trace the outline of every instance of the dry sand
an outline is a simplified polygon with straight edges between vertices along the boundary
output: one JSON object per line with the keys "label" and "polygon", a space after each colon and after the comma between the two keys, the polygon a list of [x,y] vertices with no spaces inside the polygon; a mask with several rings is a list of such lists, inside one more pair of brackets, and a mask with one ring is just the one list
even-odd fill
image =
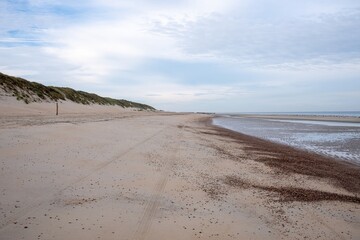
{"label": "dry sand", "polygon": [[[18,117],[14,115],[0,116],[0,239],[184,239],[360,239],[359,167],[340,163],[331,163],[332,168],[324,169],[325,158],[263,141],[210,126],[205,115],[140,112],[121,112],[116,111],[106,114],[68,114],[57,116],[26,116]],[[303,160],[287,169],[280,159]],[[349,178],[333,174],[338,170]],[[318,157],[323,164],[316,165]]]}

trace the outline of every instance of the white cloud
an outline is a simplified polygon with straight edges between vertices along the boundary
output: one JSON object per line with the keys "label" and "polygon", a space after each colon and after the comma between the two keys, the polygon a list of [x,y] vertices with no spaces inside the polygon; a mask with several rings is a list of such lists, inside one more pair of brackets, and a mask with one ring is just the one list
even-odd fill
{"label": "white cloud", "polygon": [[313,66],[318,65],[351,63],[358,60],[360,56],[360,27],[360,10],[344,10],[333,14],[317,15],[310,17],[301,17],[293,18],[289,16],[285,19],[266,20],[260,19],[250,19],[233,15],[228,16],[216,14],[202,18],[195,22],[190,21],[181,25],[176,22],[171,22],[167,24],[158,24],[155,30],[179,40],[183,50],[189,54],[211,54],[221,61],[236,62],[241,66],[252,67],[283,66],[290,65]]}
{"label": "white cloud", "polygon": [[245,88],[234,86],[215,86],[211,85],[189,86],[174,83],[161,77],[150,76],[147,80],[141,83],[141,85],[119,85],[110,89],[102,89],[103,92],[112,97],[116,97],[121,92],[122,97],[135,101],[145,102],[159,109],[165,109],[173,108],[173,110],[182,110],[186,111],[186,107],[183,108],[179,106],[188,106],[187,110],[196,111],[199,102],[206,102],[210,105],[215,102],[220,101],[229,101],[240,96],[251,95],[253,93],[244,89]]}
{"label": "white cloud", "polygon": [[209,13],[216,11],[227,11],[235,2],[228,0],[209,3],[203,0],[174,2],[160,1],[155,4],[151,4],[147,1],[137,1],[133,2],[108,0],[106,1],[97,1],[95,0],[91,2],[95,6],[109,7],[121,10],[126,9],[127,13],[123,16],[118,16],[111,11],[109,16],[102,20],[96,19],[86,22],[82,22],[78,24],[72,24],[66,27],[47,30],[46,39],[52,44],[43,48],[45,52],[64,61],[77,67],[77,71],[71,73],[76,75],[81,74],[77,79],[89,79],[81,76],[83,72],[96,78],[100,79],[114,72],[125,71],[136,68],[145,60],[150,59],[172,59],[183,61],[185,60],[210,59],[212,54],[185,54],[178,44],[178,40],[168,35],[152,31],[155,23],[160,22],[176,21],[179,23],[183,21],[192,21]]}
{"label": "white cloud", "polygon": [[[360,57],[360,14],[358,1],[345,0],[341,1],[329,0],[309,1],[268,0],[250,1],[223,0],[219,1],[195,0],[168,1],[164,0],[148,1],[144,0],[128,1],[106,0],[73,1],[67,0],[33,0],[24,2],[0,1],[0,55],[0,71],[25,77],[48,84],[69,86],[118,98],[128,98],[134,100],[141,100],[165,107],[166,103],[174,105],[180,102],[187,106],[201,102],[210,101],[214,104],[224,101],[247,100],[267,96],[263,90],[271,87],[284,88],[282,92],[275,92],[280,95],[296,85],[306,89],[305,84],[318,83],[335,79],[339,82],[345,77],[350,80],[359,75]],[[191,76],[192,71],[196,72],[195,67],[189,67],[189,63],[202,64],[211,67],[217,65],[225,66],[232,72],[236,72],[238,76],[231,74],[220,76],[221,71],[210,71],[206,74],[206,67],[202,66],[201,74]],[[158,60],[163,66],[156,65],[151,69],[142,69]],[[177,68],[171,71],[163,71],[166,66]],[[167,61],[181,64],[162,64]],[[176,74],[183,71],[188,74]],[[204,79],[197,80],[197,75]],[[217,76],[210,76],[213,72]]]}
{"label": "white cloud", "polygon": [[85,72],[100,77],[105,76],[115,71],[123,71],[132,69],[142,62],[145,58],[158,58],[175,57],[180,54],[176,52],[176,45],[166,37],[148,33],[141,29],[141,24],[132,21],[122,22],[111,22],[95,23],[88,26],[79,26],[71,27],[58,31],[49,32],[49,38],[56,42],[53,46],[44,48],[46,52],[55,56],[70,64],[77,66]]}

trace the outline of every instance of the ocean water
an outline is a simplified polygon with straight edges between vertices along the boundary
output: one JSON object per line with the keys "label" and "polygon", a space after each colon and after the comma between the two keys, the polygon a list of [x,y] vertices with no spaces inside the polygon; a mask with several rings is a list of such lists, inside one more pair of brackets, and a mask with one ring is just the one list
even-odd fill
{"label": "ocean water", "polygon": [[307,116],[336,116],[355,117],[360,117],[360,111],[320,111],[318,112],[252,112],[232,113],[226,113],[226,115],[231,115],[246,114],[250,114],[269,115],[287,115],[302,116],[300,115]]}
{"label": "ocean water", "polygon": [[352,162],[360,165],[360,123],[352,123],[311,121],[260,119],[226,115],[213,118],[213,124],[235,131],[249,135],[272,141],[288,145],[293,147],[310,151],[324,155]]}

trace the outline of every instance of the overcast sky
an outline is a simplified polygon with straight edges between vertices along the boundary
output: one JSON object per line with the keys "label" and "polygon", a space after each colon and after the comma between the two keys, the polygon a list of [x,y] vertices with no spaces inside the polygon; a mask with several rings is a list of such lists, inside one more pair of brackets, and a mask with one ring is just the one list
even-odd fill
{"label": "overcast sky", "polygon": [[360,0],[221,0],[217,1],[205,0],[131,0],[0,0],[0,72],[21,77],[47,85],[66,86],[116,98],[120,98],[147,103],[159,109],[175,111],[196,111],[231,112],[360,110]]}

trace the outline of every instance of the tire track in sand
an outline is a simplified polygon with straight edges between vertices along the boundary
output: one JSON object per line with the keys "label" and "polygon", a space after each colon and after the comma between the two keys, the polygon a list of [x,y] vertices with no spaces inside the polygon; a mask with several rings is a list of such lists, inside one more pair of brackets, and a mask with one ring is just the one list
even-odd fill
{"label": "tire track in sand", "polygon": [[[139,240],[144,240],[148,234],[152,224],[153,220],[158,212],[160,201],[164,191],[172,170],[174,164],[178,158],[179,147],[177,146],[171,157],[167,161],[160,178],[156,183],[152,195],[148,201],[145,206],[144,212],[141,218],[138,223],[138,227],[132,239]],[[182,139],[182,134],[178,137]]]}
{"label": "tire track in sand", "polygon": [[18,222],[20,219],[28,214],[33,212],[40,208],[44,204],[53,201],[59,196],[66,190],[76,184],[84,180],[100,170],[115,162],[119,161],[124,156],[130,152],[158,135],[167,128],[163,128],[156,132],[150,136],[128,148],[128,149],[117,155],[109,160],[98,165],[89,172],[89,173],[79,177],[69,183],[59,190],[55,192],[49,194],[45,194],[38,198],[40,202],[28,205],[18,212],[7,218],[8,219],[0,223],[0,233],[9,227],[14,222]]}
{"label": "tire track in sand", "polygon": [[314,212],[310,212],[309,210],[309,214],[318,222],[324,226],[324,228],[328,229],[333,235],[337,237],[337,239],[346,240],[346,238],[340,235],[334,228],[329,225],[319,216]]}

